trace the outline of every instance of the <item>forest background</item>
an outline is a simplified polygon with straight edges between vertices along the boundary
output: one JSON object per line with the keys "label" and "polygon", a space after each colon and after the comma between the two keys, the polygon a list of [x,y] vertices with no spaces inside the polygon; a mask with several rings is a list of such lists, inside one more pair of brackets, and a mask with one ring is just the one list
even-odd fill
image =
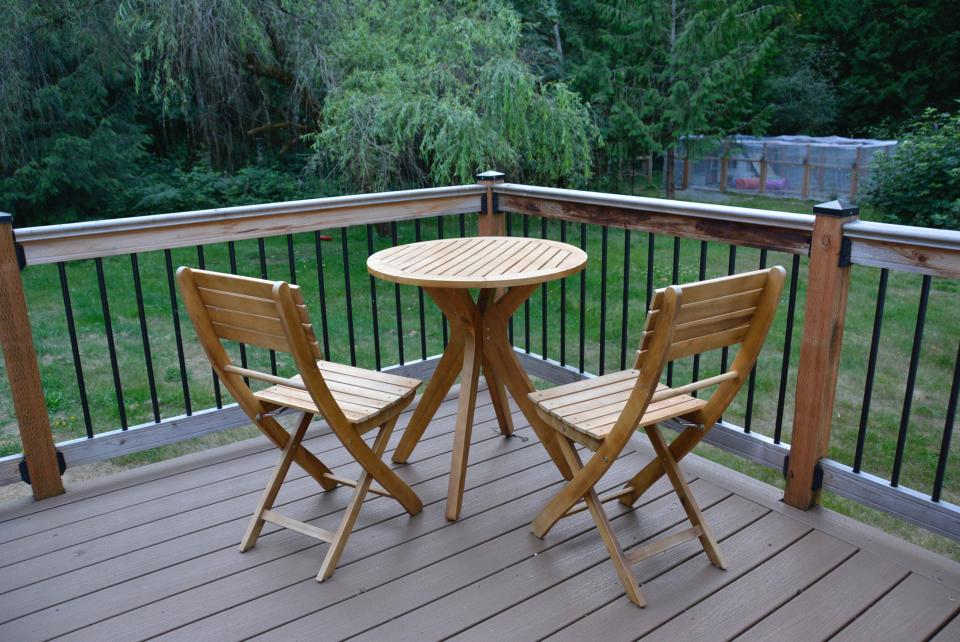
{"label": "forest background", "polygon": [[638,0],[627,2],[543,0],[485,1],[376,0],[371,2],[290,0],[7,0],[0,12],[0,208],[14,214],[16,226],[177,211],[339,194],[471,182],[476,171],[496,167],[517,182],[611,190],[611,169],[653,153],[668,173],[682,135],[793,134],[898,137],[943,112],[955,111],[960,93],[960,15],[950,1],[843,0],[725,1],[707,0]]}

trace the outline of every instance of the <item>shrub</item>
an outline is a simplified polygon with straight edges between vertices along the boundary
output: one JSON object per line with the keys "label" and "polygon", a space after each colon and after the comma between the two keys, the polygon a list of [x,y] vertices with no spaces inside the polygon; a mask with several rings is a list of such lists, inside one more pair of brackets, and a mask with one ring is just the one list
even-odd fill
{"label": "shrub", "polygon": [[876,157],[873,162],[871,178],[864,194],[865,202],[877,208],[885,218],[893,222],[939,228],[960,229],[960,111],[950,114],[928,109],[901,137],[900,142],[891,154]]}

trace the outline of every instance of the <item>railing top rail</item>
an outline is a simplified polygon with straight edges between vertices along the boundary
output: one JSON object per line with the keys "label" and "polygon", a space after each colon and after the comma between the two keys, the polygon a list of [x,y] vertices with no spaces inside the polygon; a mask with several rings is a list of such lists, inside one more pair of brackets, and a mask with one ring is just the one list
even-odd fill
{"label": "railing top rail", "polygon": [[960,231],[939,229],[865,221],[856,221],[846,224],[843,229],[845,236],[855,240],[874,241],[879,241],[891,243],[903,243],[917,246],[942,249],[956,252],[960,252]]}
{"label": "railing top rail", "polygon": [[482,185],[470,184],[458,186],[397,191],[211,209],[176,213],[112,219],[16,229],[16,240],[23,248],[28,265],[136,252],[316,230],[343,226],[475,211],[480,209],[478,197],[486,191]]}
{"label": "railing top rail", "polygon": [[700,203],[643,197],[505,183],[494,187],[495,193],[565,201],[573,203],[629,209],[645,212],[714,219],[726,222],[735,222],[809,232],[813,229],[814,216],[810,215],[706,203]]}
{"label": "railing top rail", "polygon": [[344,207],[356,207],[424,200],[455,195],[478,195],[484,193],[484,187],[479,185],[458,186],[409,190],[268,203],[161,214],[21,228],[16,229],[18,242],[25,243],[69,236],[150,228],[167,227],[186,224],[194,224],[212,221],[222,222],[247,218],[311,212]]}

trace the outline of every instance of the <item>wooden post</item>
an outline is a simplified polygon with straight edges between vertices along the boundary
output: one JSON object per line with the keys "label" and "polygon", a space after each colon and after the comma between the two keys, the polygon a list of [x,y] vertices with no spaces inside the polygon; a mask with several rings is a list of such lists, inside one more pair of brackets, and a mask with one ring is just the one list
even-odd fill
{"label": "wooden post", "polygon": [[766,191],[766,187],[768,171],[767,150],[767,144],[765,143],[762,149],[762,154],[760,162],[759,185],[759,193],[764,194]]}
{"label": "wooden post", "polygon": [[720,192],[726,192],[727,188],[728,170],[728,151],[726,145],[723,146],[720,161],[720,167],[719,188]]}
{"label": "wooden post", "polygon": [[[646,158],[646,173],[647,181],[648,185],[651,185],[653,180],[653,154],[649,153]],[[688,173],[684,175],[688,177]],[[686,182],[684,186],[686,189]]]}
{"label": "wooden post", "polygon": [[[682,169],[682,189],[687,189],[689,185],[690,165],[689,150],[685,150]],[[652,165],[652,157],[651,159],[651,167]]]}
{"label": "wooden post", "polygon": [[849,197],[851,201],[855,200],[857,196],[859,181],[859,174],[861,163],[861,154],[862,148],[857,146],[855,159],[852,168],[852,172],[850,180]]}
{"label": "wooden post", "polygon": [[818,460],[827,454],[844,326],[850,270],[849,255],[843,251],[843,225],[858,218],[859,209],[843,201],[835,201],[814,207],[816,217],[812,236],[803,332],[796,389],[795,411],[784,501],[791,506],[807,509],[819,502],[819,488],[814,488]]}
{"label": "wooden post", "polygon": [[478,220],[478,232],[480,236],[505,236],[505,219],[497,204],[497,197],[493,190],[494,185],[503,183],[504,173],[490,170],[477,175],[478,182],[486,187],[486,192],[483,198],[482,210]]}
{"label": "wooden post", "polygon": [[805,149],[805,156],[803,162],[803,173],[801,195],[801,199],[807,199],[809,196],[810,168],[809,155],[810,147],[808,144]]}
{"label": "wooden post", "polygon": [[0,338],[24,455],[34,497],[38,500],[60,494],[64,492],[43,391],[26,304],[12,228],[12,216],[0,212],[0,303]]}

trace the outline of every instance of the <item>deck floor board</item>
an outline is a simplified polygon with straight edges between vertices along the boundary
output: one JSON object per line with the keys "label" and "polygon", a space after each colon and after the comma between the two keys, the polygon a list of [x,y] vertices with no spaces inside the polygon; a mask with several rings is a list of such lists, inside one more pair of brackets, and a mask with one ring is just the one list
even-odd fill
{"label": "deck floor board", "polygon": [[[326,545],[269,524],[256,547],[242,556],[235,548],[278,453],[264,438],[242,442],[93,481],[61,497],[39,503],[19,501],[0,506],[0,639],[262,639],[535,640],[626,639],[809,639],[922,639],[938,633],[946,640],[958,626],[960,566],[821,509],[805,514],[778,503],[776,490],[691,455],[681,465],[728,559],[726,572],[712,567],[694,540],[635,565],[649,605],[638,610],[626,598],[586,512],[561,522],[541,541],[528,532],[531,519],[560,486],[562,480],[520,413],[514,412],[515,437],[501,438],[488,395],[480,392],[462,518],[453,524],[444,518],[455,400],[447,398],[408,464],[395,469],[423,499],[424,512],[411,519],[392,499],[369,496],[334,578],[320,584],[313,579]],[[616,532],[627,549],[686,527],[679,502],[662,479],[632,512],[615,502],[607,505]],[[295,466],[279,498],[278,511],[326,529],[336,526],[350,494],[344,489],[325,494]],[[356,476],[358,469],[328,430],[318,425],[305,444],[340,475]],[[613,488],[652,457],[650,446],[637,439],[611,469],[603,484]],[[410,412],[401,419],[388,449],[395,447]]]}

